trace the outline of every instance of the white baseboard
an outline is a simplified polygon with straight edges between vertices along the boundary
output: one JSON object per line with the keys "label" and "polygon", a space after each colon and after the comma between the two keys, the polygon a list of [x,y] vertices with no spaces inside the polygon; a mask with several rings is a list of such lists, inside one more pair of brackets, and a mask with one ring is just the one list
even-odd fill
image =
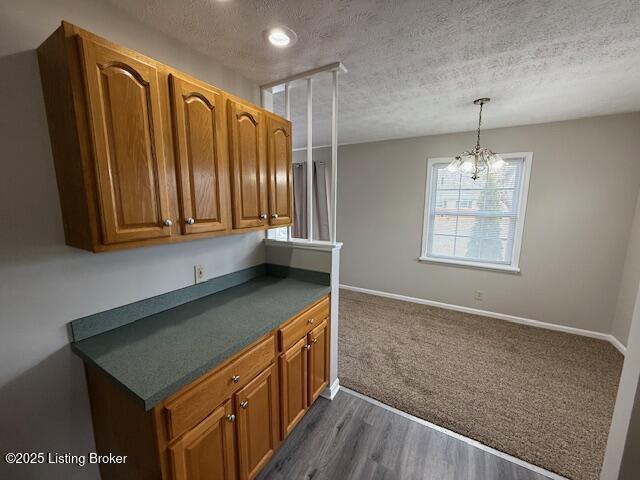
{"label": "white baseboard", "polygon": [[626,356],[627,347],[617,338],[613,335],[609,335],[608,341],[624,355]]}
{"label": "white baseboard", "polygon": [[422,419],[397,409],[365,395],[345,387],[341,387],[344,392],[362,399],[368,402],[385,409],[410,420],[452,437],[464,442],[472,446],[530,470],[553,480],[567,480],[566,478],[513,456],[488,446],[480,442],[464,436],[455,432]]}
{"label": "white baseboard", "polygon": [[320,396],[329,400],[333,400],[337,394],[340,389],[339,377],[336,380],[321,393]]}
{"label": "white baseboard", "polygon": [[610,343],[625,356],[626,348],[617,338],[610,334],[583,329],[555,324],[545,322],[511,315],[468,307],[450,304],[397,294],[340,284],[340,288],[344,289],[398,300],[441,308],[456,311],[499,319],[515,323],[541,328],[594,338],[606,341]]}

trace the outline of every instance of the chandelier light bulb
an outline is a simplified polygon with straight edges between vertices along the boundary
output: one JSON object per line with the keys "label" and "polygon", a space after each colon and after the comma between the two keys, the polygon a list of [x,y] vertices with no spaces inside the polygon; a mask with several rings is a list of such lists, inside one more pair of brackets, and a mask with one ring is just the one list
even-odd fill
{"label": "chandelier light bulb", "polygon": [[507,164],[501,156],[497,154],[495,154],[492,159],[492,162],[490,166],[491,170],[496,171],[501,170]]}
{"label": "chandelier light bulb", "polygon": [[464,173],[470,173],[474,171],[475,165],[473,161],[469,159],[466,159],[462,164],[460,168],[460,170]]}

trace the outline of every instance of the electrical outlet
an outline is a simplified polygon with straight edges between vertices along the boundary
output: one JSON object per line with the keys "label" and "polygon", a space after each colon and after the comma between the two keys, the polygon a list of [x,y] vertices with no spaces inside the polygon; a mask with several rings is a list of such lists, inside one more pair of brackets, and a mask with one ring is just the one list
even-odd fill
{"label": "electrical outlet", "polygon": [[476,290],[474,294],[474,300],[477,301],[483,301],[483,292],[478,290]]}
{"label": "electrical outlet", "polygon": [[205,281],[205,270],[203,265],[199,264],[198,265],[194,265],[194,269],[195,283],[200,283]]}

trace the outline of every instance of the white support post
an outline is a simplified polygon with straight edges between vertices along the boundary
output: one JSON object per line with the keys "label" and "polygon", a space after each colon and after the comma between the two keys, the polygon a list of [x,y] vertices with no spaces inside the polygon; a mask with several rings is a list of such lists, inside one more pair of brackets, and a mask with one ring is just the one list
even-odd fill
{"label": "white support post", "polygon": [[[306,183],[307,189],[306,197],[307,223],[307,237],[305,241],[313,244],[327,242],[319,242],[314,240],[313,223],[314,204],[313,177],[313,98],[312,79],[319,74],[331,72],[333,81],[332,90],[332,123],[331,128],[332,132],[331,187],[329,202],[330,244],[337,244],[337,147],[338,138],[337,127],[337,73],[348,73],[345,67],[340,61],[277,80],[260,86],[261,99],[265,108],[270,104],[273,109],[273,90],[277,87],[279,93],[284,85],[285,93],[285,115],[290,121],[290,87],[301,85],[306,81],[307,89],[307,159],[306,163],[307,167]],[[290,225],[287,229],[287,240],[292,240],[292,231]]]}
{"label": "white support post", "polygon": [[[640,289],[639,287],[636,298],[627,344],[627,348],[620,378],[616,401],[608,437],[606,450],[600,475],[600,480],[617,480],[622,477],[620,475],[625,453],[625,449],[633,416],[637,393],[640,385]],[[637,452],[628,452],[634,458],[627,461],[637,461]]]}
{"label": "white support post", "polygon": [[337,226],[337,152],[338,148],[337,129],[337,72],[335,69],[332,73],[332,116],[331,133],[332,137],[331,154],[331,198],[330,213],[331,217],[330,240],[332,244],[335,244],[337,240],[336,234]]}
{"label": "white support post", "polygon": [[[290,96],[290,86],[289,82],[285,82],[285,116],[287,120],[291,120]],[[287,241],[291,241],[291,225],[287,226]],[[289,173],[293,176],[293,171]],[[292,217],[294,212],[291,212]]]}
{"label": "white support post", "polygon": [[307,200],[307,236],[309,241],[313,242],[313,152],[312,148],[313,144],[313,104],[312,79],[310,76],[307,80],[307,186],[306,184],[307,190],[306,194]]}

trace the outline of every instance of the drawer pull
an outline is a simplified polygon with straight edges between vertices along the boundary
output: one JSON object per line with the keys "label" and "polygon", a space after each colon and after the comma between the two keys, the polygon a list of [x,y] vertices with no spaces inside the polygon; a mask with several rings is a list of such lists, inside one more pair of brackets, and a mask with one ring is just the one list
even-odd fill
{"label": "drawer pull", "polygon": [[235,383],[239,383],[240,379],[240,376],[238,375],[233,375],[231,378],[231,380]]}
{"label": "drawer pull", "polygon": [[240,403],[241,408],[243,409],[247,409],[248,407],[248,401],[245,400]]}
{"label": "drawer pull", "polygon": [[313,325],[315,321],[313,318],[311,318],[308,320],[308,324],[310,325]]}
{"label": "drawer pull", "polygon": [[234,414],[231,414],[227,415],[227,418],[230,423],[233,423],[235,420],[236,416]]}
{"label": "drawer pull", "polygon": [[311,349],[311,345],[309,344],[310,345],[306,345],[306,349],[309,350]]}
{"label": "drawer pull", "polygon": [[312,344],[313,342],[314,344],[317,342],[317,338],[313,338],[312,340]]}

